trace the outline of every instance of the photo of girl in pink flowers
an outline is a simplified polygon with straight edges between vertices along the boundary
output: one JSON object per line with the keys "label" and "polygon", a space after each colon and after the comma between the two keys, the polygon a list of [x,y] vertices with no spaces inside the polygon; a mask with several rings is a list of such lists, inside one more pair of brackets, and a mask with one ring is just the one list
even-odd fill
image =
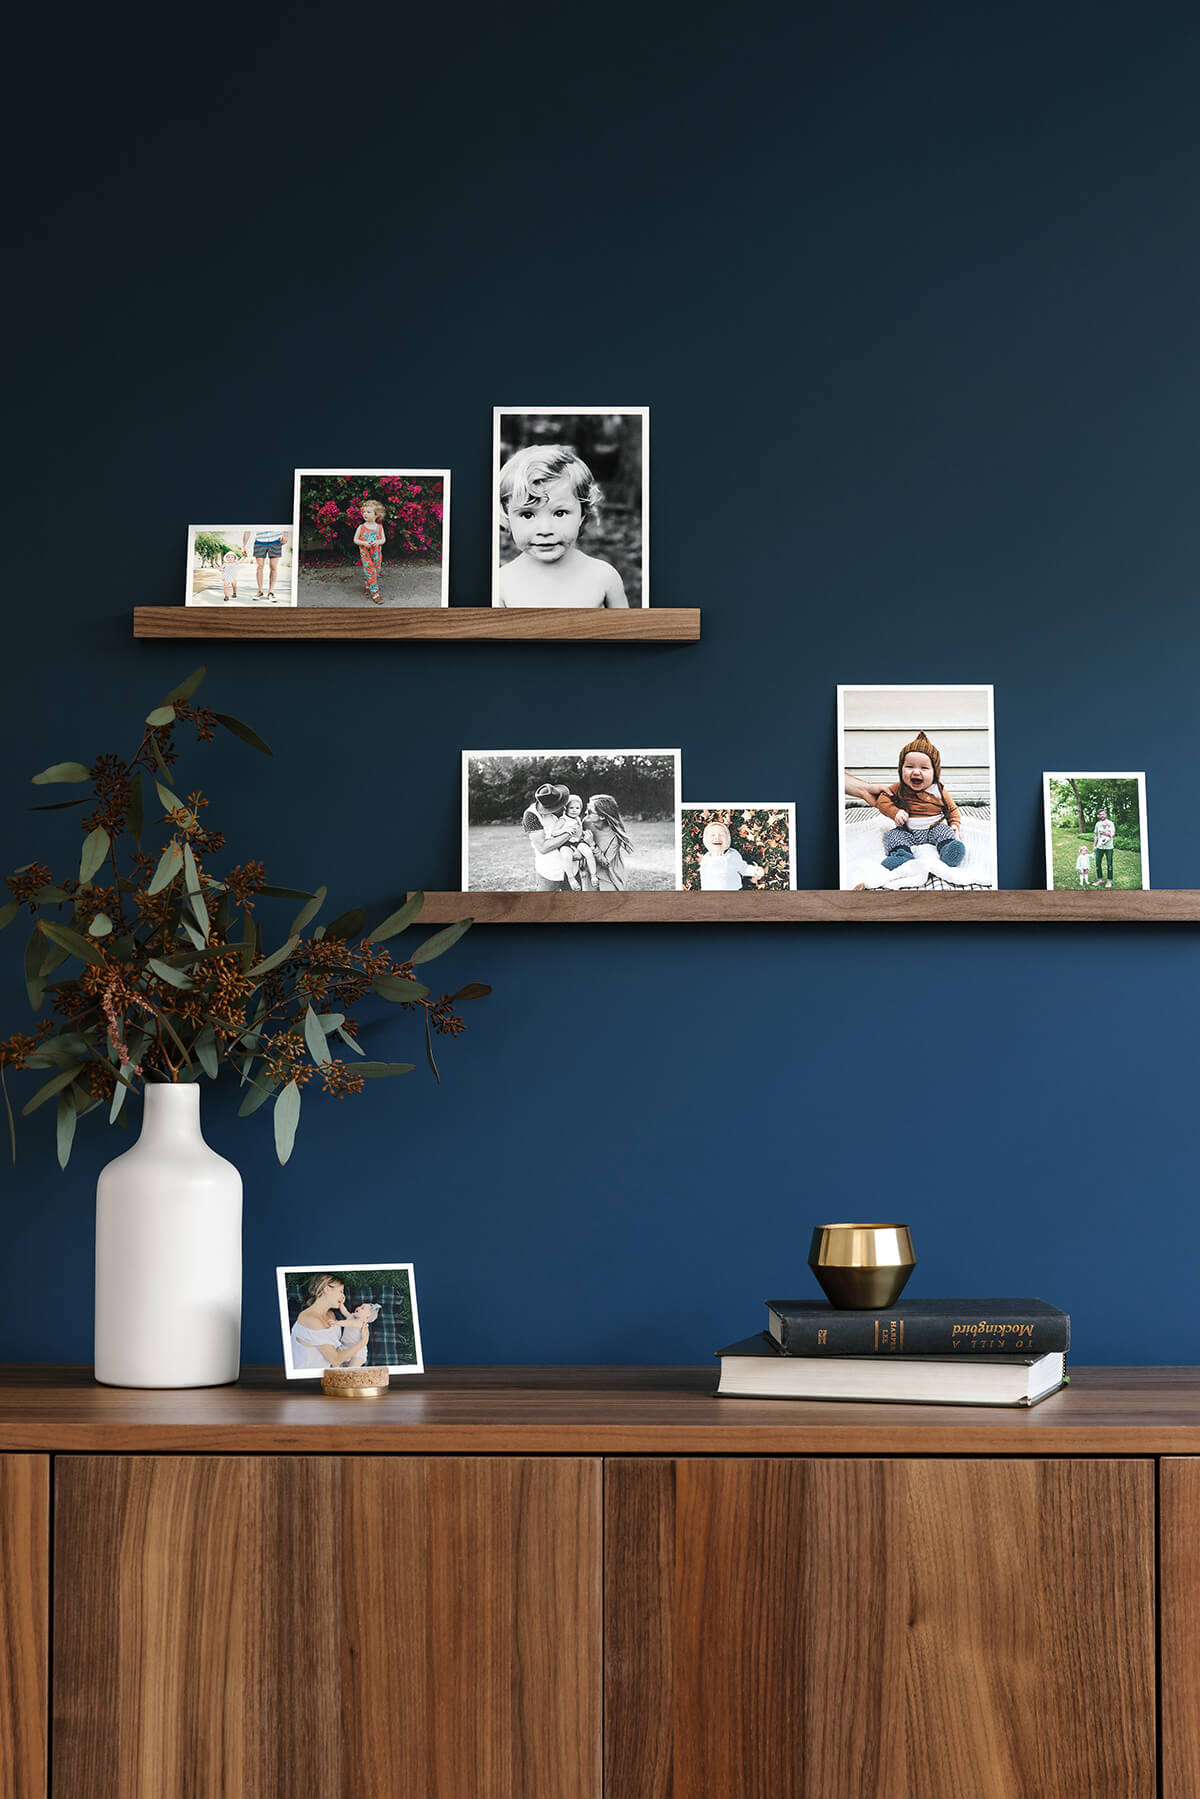
{"label": "photo of girl in pink flowers", "polygon": [[448,570],[450,471],[386,470],[349,471],[304,469],[295,471],[294,532],[297,604],[344,608],[449,606]]}

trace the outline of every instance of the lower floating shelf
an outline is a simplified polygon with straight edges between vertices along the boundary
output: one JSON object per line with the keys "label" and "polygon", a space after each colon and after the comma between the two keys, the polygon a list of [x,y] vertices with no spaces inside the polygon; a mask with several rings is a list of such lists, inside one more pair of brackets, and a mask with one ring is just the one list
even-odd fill
{"label": "lower floating shelf", "polygon": [[700,613],[698,608],[562,609],[513,609],[472,606],[412,608],[372,607],[327,608],[302,606],[271,610],[243,607],[174,605],[135,607],[133,629],[135,638],[340,639],[409,639],[452,641],[635,641],[696,642],[700,635]]}
{"label": "lower floating shelf", "polygon": [[809,891],[718,893],[644,891],[617,893],[496,893],[426,892],[421,922],[448,923],[468,916],[480,924],[738,924],[967,923],[1104,924],[1119,922],[1151,924],[1200,924],[1200,890],[1117,891],[1041,890],[900,892]]}

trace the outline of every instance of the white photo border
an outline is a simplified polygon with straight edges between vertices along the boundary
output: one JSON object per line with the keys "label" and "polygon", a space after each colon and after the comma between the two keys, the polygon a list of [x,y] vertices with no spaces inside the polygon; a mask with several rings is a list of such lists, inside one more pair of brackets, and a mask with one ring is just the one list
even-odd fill
{"label": "white photo border", "polygon": [[[302,478],[328,476],[351,478],[361,476],[372,478],[391,476],[406,478],[441,479],[443,483],[442,518],[441,595],[439,606],[446,609],[449,604],[450,531],[451,509],[451,470],[435,468],[370,468],[353,467],[349,468],[294,468],[293,516],[294,568],[293,580],[297,606],[299,602],[300,568],[300,511]],[[374,610],[364,606],[363,611]]]}
{"label": "white photo border", "polygon": [[650,453],[650,406],[498,406],[493,408],[493,440],[490,484],[492,521],[492,557],[491,604],[493,608],[499,606],[498,581],[501,568],[499,549],[500,513],[497,488],[500,469],[500,423],[502,416],[525,415],[552,416],[558,414],[581,416],[628,415],[640,416],[642,424],[641,557],[642,595],[639,610],[648,610],[650,606],[649,573],[650,530],[649,483]]}
{"label": "white photo border", "polygon": [[1000,890],[997,839],[997,812],[994,684],[961,682],[947,683],[894,683],[881,681],[837,684],[836,716],[836,761],[838,836],[838,890],[844,890],[846,857],[845,826],[844,695],[857,692],[965,692],[986,694],[990,798],[990,844],[996,891]]}
{"label": "white photo border", "polygon": [[478,757],[554,757],[575,756],[579,757],[629,755],[669,757],[673,759],[674,795],[673,809],[674,829],[675,891],[680,891],[682,886],[681,821],[681,766],[682,752],[680,748],[601,747],[581,748],[553,747],[546,749],[480,748],[461,751],[461,861],[460,878],[464,895],[474,891],[467,884],[469,877],[469,781],[470,758]]}
{"label": "white photo border", "polygon": [[291,1322],[289,1318],[286,1285],[286,1276],[302,1273],[335,1272],[339,1266],[365,1272],[371,1270],[403,1271],[408,1274],[410,1300],[412,1313],[415,1362],[387,1366],[388,1375],[423,1374],[424,1367],[418,1311],[414,1264],[401,1262],[345,1261],[339,1264],[326,1261],[313,1264],[291,1263],[276,1268],[285,1372],[289,1380],[320,1379],[324,1372],[323,1368],[297,1369],[293,1365],[291,1343]]}
{"label": "white photo border", "polygon": [[[789,891],[795,891],[797,882],[796,859],[796,802],[711,802],[689,801],[681,803],[680,812],[709,810],[742,811],[786,811],[788,815],[789,843]],[[682,829],[680,835],[680,890],[683,890]]]}
{"label": "white photo border", "polygon": [[[195,536],[197,531],[208,528],[201,524],[188,525],[184,606],[211,607],[226,603],[222,600],[206,600],[193,598],[193,563],[195,551]],[[295,549],[294,527],[280,523],[280,529],[292,533],[293,556],[292,569],[292,598],[284,609],[292,609],[298,605],[296,574],[298,560]],[[251,606],[254,602],[238,602],[239,606]],[[242,525],[234,528],[244,531],[250,527]]]}
{"label": "white photo border", "polygon": [[1053,876],[1053,850],[1050,819],[1050,781],[1068,782],[1073,779],[1111,781],[1136,781],[1138,785],[1141,871],[1143,892],[1150,889],[1149,870],[1148,821],[1146,794],[1146,776],[1144,771],[1096,771],[1073,770],[1068,773],[1052,770],[1043,772],[1043,800],[1045,863],[1045,879],[1047,891],[1055,891]]}

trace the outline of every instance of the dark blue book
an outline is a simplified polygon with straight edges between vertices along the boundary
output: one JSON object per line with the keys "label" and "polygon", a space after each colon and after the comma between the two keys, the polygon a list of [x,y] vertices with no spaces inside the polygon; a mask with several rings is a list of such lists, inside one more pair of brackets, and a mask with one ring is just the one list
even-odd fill
{"label": "dark blue book", "polygon": [[1037,1298],[935,1298],[898,1303],[884,1312],[835,1308],[824,1301],[768,1300],[769,1335],[782,1355],[807,1357],[936,1356],[991,1357],[1003,1354],[1026,1357],[1066,1351],[1070,1343],[1070,1322],[1067,1313]]}

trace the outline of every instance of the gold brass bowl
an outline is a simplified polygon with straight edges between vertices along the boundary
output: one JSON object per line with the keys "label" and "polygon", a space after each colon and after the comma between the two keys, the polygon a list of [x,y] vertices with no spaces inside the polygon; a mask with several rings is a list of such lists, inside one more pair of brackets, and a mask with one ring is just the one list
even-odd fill
{"label": "gold brass bowl", "polygon": [[895,1304],[917,1261],[907,1225],[884,1223],[833,1223],[814,1228],[808,1262],[831,1304],[838,1308],[880,1310]]}

